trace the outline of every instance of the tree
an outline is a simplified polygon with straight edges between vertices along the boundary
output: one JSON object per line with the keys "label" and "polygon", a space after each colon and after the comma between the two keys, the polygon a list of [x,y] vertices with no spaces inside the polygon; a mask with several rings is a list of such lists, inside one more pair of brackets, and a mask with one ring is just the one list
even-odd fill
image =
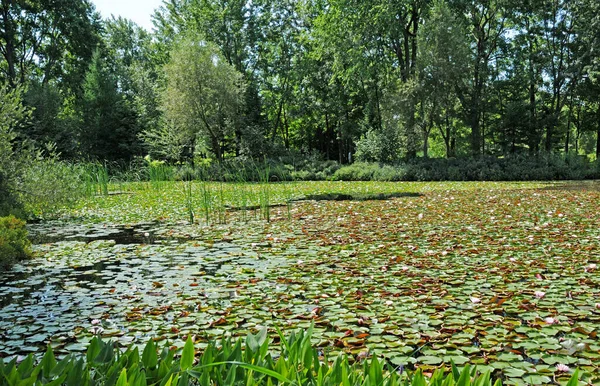
{"label": "tree", "polygon": [[162,100],[162,104],[166,121],[173,122],[176,128],[186,134],[190,155],[195,153],[197,145],[205,145],[217,160],[222,160],[227,145],[231,143],[239,114],[243,105],[244,86],[242,75],[226,61],[214,44],[201,40],[195,36],[190,36],[181,39],[174,47],[171,53],[169,62],[165,69],[167,83]]}
{"label": "tree", "polygon": [[423,32],[419,37],[419,46],[422,50],[421,59],[417,66],[418,72],[418,81],[414,83],[415,90],[413,91],[418,102],[417,124],[421,128],[423,135],[423,156],[428,157],[429,136],[434,127],[438,128],[446,149],[446,157],[455,156],[453,145],[456,141],[455,127],[452,123],[457,114],[456,107],[458,100],[455,90],[455,85],[464,81],[464,76],[467,72],[469,49],[468,44],[464,36],[464,25],[449,7],[446,1],[439,0],[434,2],[423,26]]}
{"label": "tree", "polygon": [[[270,35],[268,31],[272,30],[271,20],[277,19],[277,9],[280,2],[272,0],[247,1],[243,0],[222,1],[218,0],[164,0],[162,5],[155,13],[153,18],[157,33],[159,55],[166,64],[170,52],[178,37],[187,34],[200,34],[206,41],[215,45],[227,62],[242,74],[245,84],[243,109],[239,112],[238,126],[234,129],[236,155],[240,155],[243,138],[251,133],[265,135],[267,131],[260,92],[265,83],[260,77],[270,75],[258,66],[258,61],[280,38],[276,35]],[[256,142],[252,139],[248,142]]]}
{"label": "tree", "polygon": [[455,83],[456,91],[461,103],[465,122],[470,128],[471,132],[470,139],[471,155],[476,156],[482,153],[484,142],[484,133],[482,133],[482,124],[485,118],[485,112],[486,89],[489,83],[491,62],[504,36],[506,25],[505,5],[503,0],[457,0],[451,2],[457,13],[464,16],[464,24],[469,26],[466,35],[470,37],[470,44],[472,48],[469,56],[468,79]]}
{"label": "tree", "polygon": [[81,117],[81,123],[79,137],[81,142],[80,147],[83,157],[102,160],[127,160],[142,153],[138,137],[138,126],[135,112],[123,95],[119,93],[117,80],[98,49],[95,53],[83,85],[84,94],[79,106]]}
{"label": "tree", "polygon": [[[369,96],[366,105],[372,103],[375,107],[370,109],[376,117],[374,130],[383,130],[382,121],[384,90],[390,93],[395,93],[405,85],[409,85],[416,80],[419,56],[418,37],[421,32],[422,19],[430,4],[430,0],[377,0],[368,2],[352,0],[334,0],[325,9],[323,18],[328,22],[321,24],[331,37],[331,44],[339,47],[336,51],[337,61],[335,69],[343,78],[368,91]],[[416,99],[409,93],[404,93],[405,98],[400,98],[403,103],[392,103],[387,106],[397,106],[390,114],[400,119],[394,119],[399,126],[394,128],[401,131],[404,139],[404,152],[408,158],[414,158],[418,150],[419,139],[416,130]]]}
{"label": "tree", "polygon": [[30,77],[35,77],[44,82],[61,78],[65,83],[75,79],[75,83],[81,80],[94,48],[100,42],[97,33],[99,27],[98,18],[89,0],[64,0],[60,1],[48,0],[0,0],[0,52],[2,60],[0,64],[0,78],[12,86],[25,83]]}
{"label": "tree", "polygon": [[136,125],[139,132],[152,131],[158,130],[161,118],[160,106],[160,89],[163,85],[162,66],[156,61],[156,46],[152,40],[152,36],[145,30],[129,20],[119,17],[106,21],[103,35],[106,47],[106,54],[111,64],[111,71],[114,75],[120,93],[124,99],[127,107],[135,111]]}
{"label": "tree", "polygon": [[0,154],[3,154],[0,158],[0,194],[2,198],[0,202],[0,216],[5,216],[13,212],[18,206],[17,193],[13,190],[18,183],[19,169],[20,164],[19,153],[17,146],[14,142],[17,135],[16,132],[17,127],[29,118],[31,112],[24,107],[22,103],[23,88],[21,86],[13,88],[5,84],[0,84]]}

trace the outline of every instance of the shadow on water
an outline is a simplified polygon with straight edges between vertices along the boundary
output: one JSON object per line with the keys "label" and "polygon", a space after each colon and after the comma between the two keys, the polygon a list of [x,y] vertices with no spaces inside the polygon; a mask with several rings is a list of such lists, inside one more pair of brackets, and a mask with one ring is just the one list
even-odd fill
{"label": "shadow on water", "polygon": [[[383,201],[396,198],[409,197],[419,197],[424,196],[420,193],[412,192],[397,192],[393,193],[363,194],[332,193],[308,195],[291,199],[290,202],[317,201]],[[232,211],[247,210],[256,210],[261,208],[261,205],[253,205],[251,206],[246,206],[242,207],[236,206],[227,206],[227,209]],[[268,206],[272,208],[285,206],[285,204],[276,203]]]}
{"label": "shadow on water", "polygon": [[414,192],[397,192],[393,193],[364,194],[329,193],[325,194],[308,195],[294,201],[368,201],[387,200],[395,198],[410,197],[421,197],[422,194]]}
{"label": "shadow on water", "polygon": [[542,190],[573,191],[600,191],[600,181],[596,180],[591,181],[568,181],[556,183],[551,184],[542,188]]}
{"label": "shadow on water", "polygon": [[76,283],[77,287],[93,290],[99,285],[103,285],[109,282],[110,275],[120,272],[124,268],[132,267],[139,265],[130,263],[125,267],[122,261],[116,260],[100,261],[91,265],[72,267],[62,270],[59,277],[53,274],[54,273],[43,269],[26,271],[7,272],[0,276],[0,287],[4,290],[0,299],[0,309],[12,304],[20,304],[27,300],[31,300],[34,296],[42,291],[48,296],[52,296],[65,290],[67,283]]}
{"label": "shadow on water", "polygon": [[118,244],[151,244],[156,240],[155,231],[157,223],[142,223],[133,225],[120,225],[108,227],[104,225],[70,225],[66,226],[42,224],[31,224],[28,228],[30,238],[33,244],[43,244],[60,242],[65,241],[76,241],[89,243],[95,241],[107,241],[111,240]]}

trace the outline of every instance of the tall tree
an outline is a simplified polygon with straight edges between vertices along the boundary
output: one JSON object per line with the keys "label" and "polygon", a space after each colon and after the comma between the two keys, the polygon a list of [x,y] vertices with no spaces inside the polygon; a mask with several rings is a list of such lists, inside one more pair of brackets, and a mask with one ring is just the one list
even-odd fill
{"label": "tall tree", "polygon": [[137,125],[136,115],[128,102],[119,91],[117,79],[98,49],[94,55],[83,85],[84,93],[79,106],[81,116],[80,133],[80,148],[82,157],[103,160],[127,160],[136,155],[140,155],[141,151],[137,136],[139,129]]}
{"label": "tall tree", "polygon": [[468,74],[469,78],[456,83],[457,94],[461,103],[465,122],[471,129],[470,140],[471,155],[477,156],[482,153],[485,138],[482,134],[482,126],[485,116],[486,87],[488,86],[490,77],[490,65],[506,30],[505,3],[501,0],[459,0],[451,2],[457,13],[464,16],[464,24],[469,25],[466,36],[470,37],[471,52],[469,56],[470,63]]}
{"label": "tall tree", "polygon": [[167,83],[163,98],[163,108],[168,122],[173,122],[176,129],[186,133],[191,155],[195,154],[196,146],[207,148],[217,160],[222,160],[226,146],[231,143],[239,114],[243,104],[244,83],[242,75],[226,61],[214,44],[190,36],[183,39],[174,46],[169,64],[165,68]]}
{"label": "tall tree", "polygon": [[0,65],[0,73],[3,79],[13,86],[18,83],[23,83],[30,77],[36,77],[45,82],[55,79],[59,79],[80,81],[99,39],[97,33],[99,26],[99,20],[89,0],[65,0],[61,1],[45,0],[1,0],[0,5],[0,53],[3,59]]}

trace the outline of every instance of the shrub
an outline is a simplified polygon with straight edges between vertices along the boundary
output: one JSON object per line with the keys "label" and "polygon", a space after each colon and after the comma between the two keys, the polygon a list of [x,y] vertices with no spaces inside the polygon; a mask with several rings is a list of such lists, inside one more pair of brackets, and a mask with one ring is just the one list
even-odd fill
{"label": "shrub", "polygon": [[333,180],[346,181],[367,181],[372,180],[375,173],[379,168],[379,165],[375,163],[366,163],[358,162],[356,163],[342,167],[335,172],[332,178]]}
{"label": "shrub", "polygon": [[4,270],[7,269],[18,260],[22,260],[30,256],[30,242],[27,237],[27,231],[25,227],[25,222],[16,218],[13,216],[8,216],[6,217],[0,217],[0,269]]}
{"label": "shrub", "polygon": [[372,180],[383,181],[517,181],[540,180],[570,180],[593,179],[600,177],[600,162],[589,163],[586,158],[578,156],[569,156],[565,157],[557,155],[532,156],[515,155],[503,158],[499,158],[491,156],[484,156],[476,158],[436,159],[418,159],[392,166],[373,163],[357,163],[342,167],[333,174],[333,180],[356,181]]}
{"label": "shrub", "polygon": [[[45,214],[74,199],[82,193],[82,183],[79,172],[76,168],[59,161],[53,145],[47,145],[44,151],[34,148],[29,143],[17,140],[17,129],[29,120],[32,111],[23,106],[22,101],[23,89],[19,87],[15,88],[0,84],[0,198],[0,216],[11,214],[23,217],[27,216]],[[50,154],[44,157],[44,153]]]}
{"label": "shrub", "polygon": [[28,215],[39,218],[51,215],[63,206],[72,204],[85,194],[85,184],[82,176],[84,172],[82,168],[59,160],[55,155],[51,156],[30,158],[22,170],[22,177],[18,187],[20,200],[23,204],[25,210]]}

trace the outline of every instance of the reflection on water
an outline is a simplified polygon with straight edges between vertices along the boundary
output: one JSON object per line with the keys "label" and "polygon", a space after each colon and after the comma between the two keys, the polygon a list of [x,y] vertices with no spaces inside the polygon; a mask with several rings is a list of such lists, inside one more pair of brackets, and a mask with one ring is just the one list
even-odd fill
{"label": "reflection on water", "polygon": [[[38,257],[21,265],[16,265],[13,271],[0,273],[0,357],[44,351],[47,343],[52,340],[59,347],[68,347],[68,342],[76,340],[77,334],[85,334],[91,327],[91,320],[102,319],[107,335],[117,337],[128,333],[131,324],[144,317],[144,312],[159,318],[178,299],[212,299],[221,298],[220,292],[227,283],[235,279],[234,264],[249,267],[262,263],[250,252],[244,253],[239,246],[229,243],[205,245],[195,241],[169,243],[154,234],[153,223],[142,227],[122,227],[110,229],[93,226],[80,236],[73,232],[81,226],[75,225],[60,229],[47,229],[49,236],[43,236],[39,229],[33,231],[38,241],[43,240],[47,244],[35,246]],[[165,316],[162,322],[173,319],[173,315]],[[230,289],[222,297],[229,300]],[[147,333],[151,333],[153,328],[147,327]],[[84,340],[92,337],[88,332]]]}

